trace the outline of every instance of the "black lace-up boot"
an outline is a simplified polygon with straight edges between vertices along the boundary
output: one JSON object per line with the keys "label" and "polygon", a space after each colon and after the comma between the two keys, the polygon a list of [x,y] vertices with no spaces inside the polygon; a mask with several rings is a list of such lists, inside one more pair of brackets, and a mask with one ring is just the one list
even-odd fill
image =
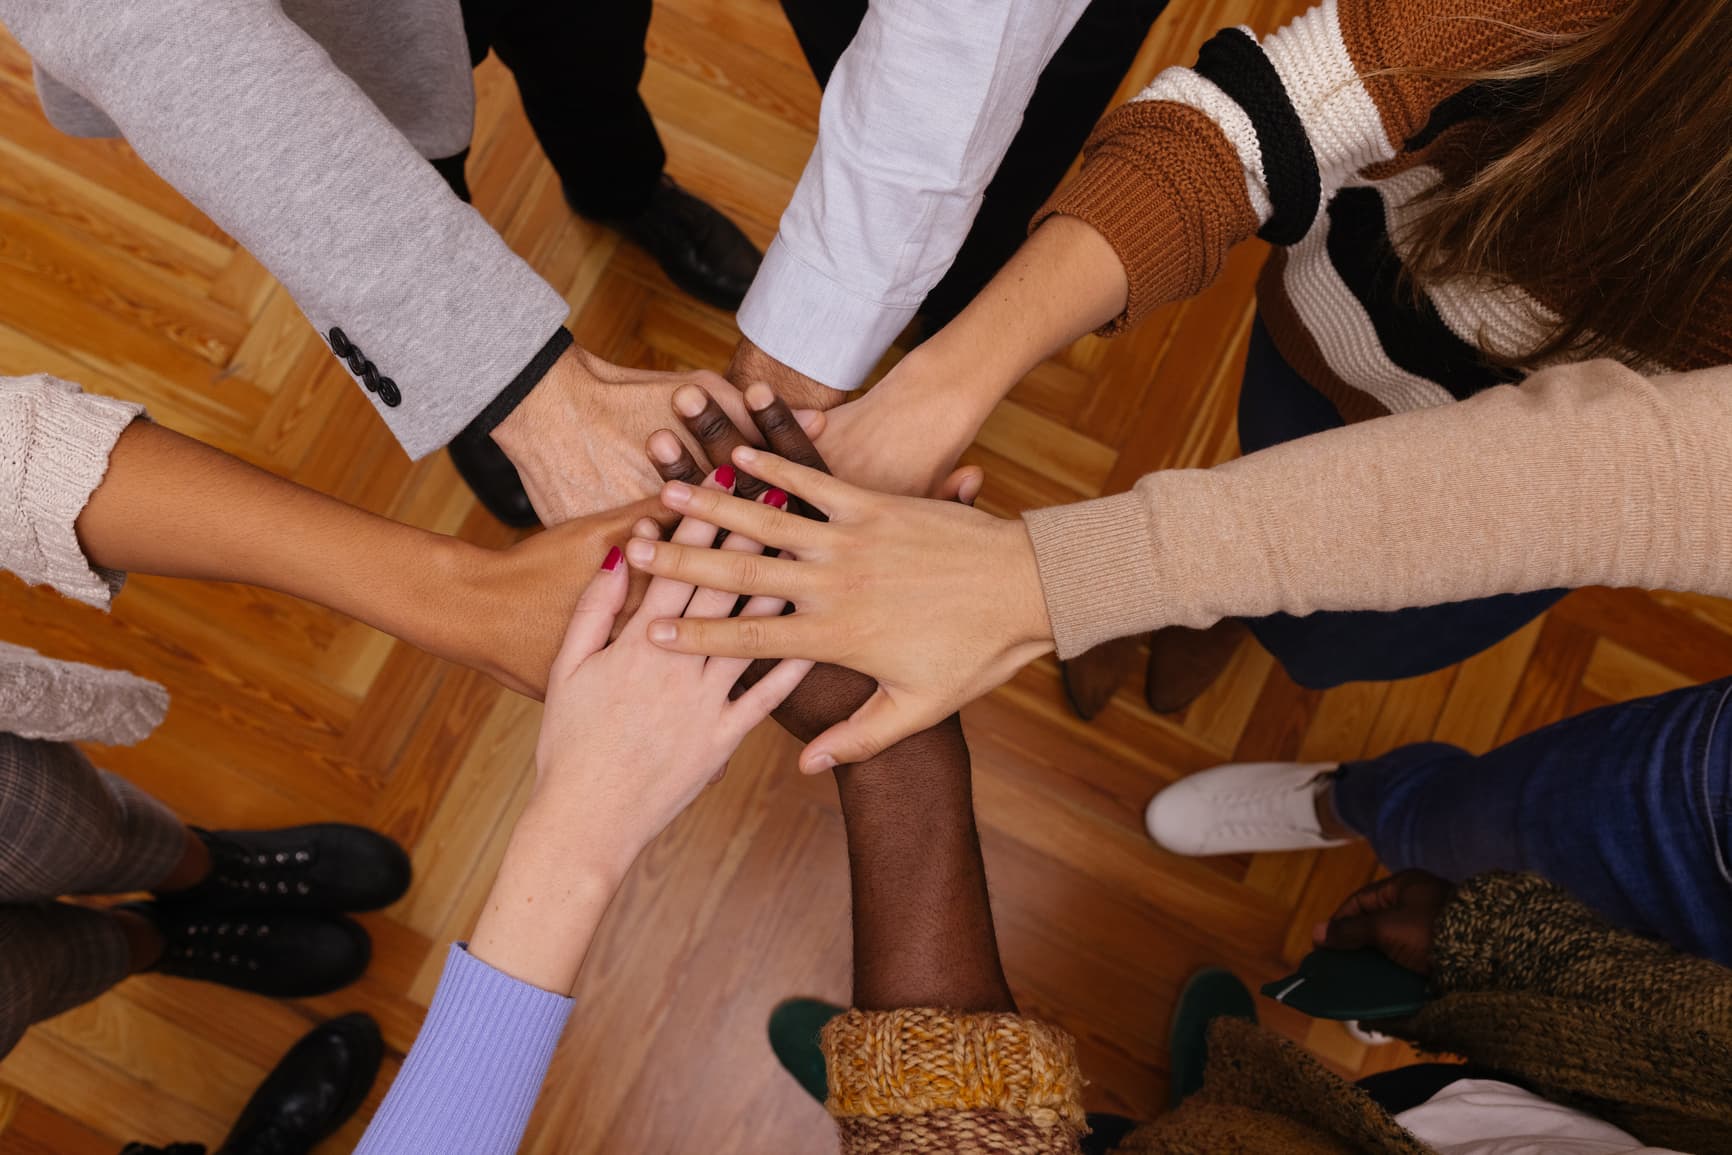
{"label": "black lace-up boot", "polygon": [[341,824],[319,824],[274,830],[248,831],[194,831],[208,847],[213,863],[212,873],[194,888],[160,895],[163,903],[186,903],[208,910],[249,911],[367,911],[387,906],[402,896],[410,883],[411,869],[407,855],[396,842],[367,828]]}
{"label": "black lace-up boot", "polygon": [[153,970],[161,974],[215,983],[271,997],[302,998],[334,992],[359,979],[370,961],[370,939],[363,927],[342,915],[289,912],[234,912],[186,903],[133,903],[117,908],[150,920],[164,939],[164,950]]}

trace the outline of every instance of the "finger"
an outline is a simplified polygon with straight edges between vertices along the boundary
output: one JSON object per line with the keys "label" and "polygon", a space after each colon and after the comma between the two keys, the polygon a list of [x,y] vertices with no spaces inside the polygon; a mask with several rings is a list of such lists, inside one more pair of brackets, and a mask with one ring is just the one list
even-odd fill
{"label": "finger", "polygon": [[1320,945],[1333,950],[1355,950],[1374,945],[1376,941],[1376,917],[1369,914],[1357,914],[1346,917],[1338,917],[1329,922]]}
{"label": "finger", "polygon": [[1332,916],[1331,920],[1375,913],[1392,908],[1397,902],[1399,886],[1394,877],[1385,877],[1365,885],[1345,899]]}
{"label": "finger", "polygon": [[664,429],[652,433],[646,444],[646,452],[663,481],[679,481],[694,485],[701,484],[706,471],[700,466],[687,447],[672,431]]}
{"label": "finger", "polygon": [[790,657],[819,659],[821,655],[811,651],[822,641],[821,634],[810,630],[810,619],[796,614],[789,616],[758,616],[722,619],[668,618],[649,624],[648,636],[653,643],[671,651],[725,658]]}
{"label": "finger", "polygon": [[[676,540],[662,543],[632,539],[625,547],[626,556],[634,568],[689,587],[724,591],[730,595],[767,595],[790,600],[811,587],[810,567],[783,558],[679,544]],[[662,616],[684,615],[684,603]],[[706,615],[693,615],[693,622],[701,622]]]}
{"label": "finger", "polygon": [[[706,666],[706,677],[712,677],[732,688],[729,695],[731,699],[736,699],[765,676],[776,663],[774,659],[753,659],[742,657],[710,657]],[[788,603],[784,599],[767,596],[751,597],[737,616],[741,618],[763,618],[780,616]],[[748,677],[749,670],[756,672]]]}
{"label": "finger", "polygon": [[[697,386],[687,386],[674,393],[673,404],[682,421],[709,461],[718,464],[729,462],[734,449],[749,444],[747,437],[713,397]],[[742,498],[753,499],[769,487],[749,476],[737,479],[737,490]]]}
{"label": "finger", "polygon": [[749,386],[744,393],[747,408],[769,451],[797,464],[826,473],[830,470],[801,424],[787,405],[769,386],[760,383]]}
{"label": "finger", "polygon": [[946,478],[932,495],[937,500],[955,501],[965,505],[973,506],[983,488],[985,475],[983,470],[977,466],[965,466],[956,470]]}
{"label": "finger", "polygon": [[630,536],[650,540],[659,540],[662,535],[662,527],[652,518],[646,517],[639,519],[632,527]]}
{"label": "finger", "polygon": [[550,672],[550,684],[569,676],[591,656],[605,646],[615,619],[625,602],[629,574],[618,546],[607,553],[600,569],[580,596],[567,628],[564,641]]}
{"label": "finger", "polygon": [[742,735],[763,721],[797,688],[815,663],[808,660],[790,659],[781,661],[763,677],[726,707],[730,720]]}
{"label": "finger", "polygon": [[750,447],[741,447],[734,451],[732,461],[741,469],[772,485],[797,496],[831,519],[854,512],[863,505],[869,494],[826,473]]}
{"label": "finger", "polygon": [[812,740],[801,754],[800,765],[802,772],[811,774],[869,760],[895,743],[936,723],[943,715],[926,716],[928,711],[912,708],[899,703],[881,686],[851,717],[831,727]]}
{"label": "finger", "polygon": [[815,441],[826,433],[828,422],[825,410],[807,409],[799,409],[794,411],[795,417],[808,437]]}
{"label": "finger", "polygon": [[[685,618],[725,618],[731,614],[740,597],[739,592],[708,586],[700,586],[693,595],[684,614]],[[764,552],[762,545],[740,534],[730,534],[724,542],[716,549],[717,553],[738,553],[760,555]]]}
{"label": "finger", "polygon": [[[829,467],[792,411],[766,384],[753,384],[745,390],[744,396],[753,420],[769,451],[797,464],[826,473],[830,472]],[[792,504],[797,514],[822,521],[826,517],[801,500]]]}
{"label": "finger", "polygon": [[[655,575],[633,622],[649,622],[658,618],[682,613],[694,590],[693,583],[649,569]],[[708,548],[715,540],[718,531],[714,525],[697,518],[684,517],[666,544],[633,537],[625,546],[625,556],[636,569],[648,569],[635,560],[644,550],[693,548],[708,553]],[[711,474],[696,492],[720,492],[733,481],[734,470],[725,466]]]}
{"label": "finger", "polygon": [[[815,548],[826,539],[822,523],[787,512],[788,495],[779,488],[765,492],[761,501],[750,501],[714,490],[675,482],[663,486],[661,499],[667,507],[684,516],[697,518],[735,533],[741,533],[769,548],[791,550],[797,553]],[[633,565],[640,564],[634,554]]]}

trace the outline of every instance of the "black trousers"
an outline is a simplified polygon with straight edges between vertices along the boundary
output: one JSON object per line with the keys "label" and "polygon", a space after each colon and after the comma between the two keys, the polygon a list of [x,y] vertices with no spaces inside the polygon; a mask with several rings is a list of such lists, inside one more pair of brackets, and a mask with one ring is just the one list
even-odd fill
{"label": "black trousers", "polygon": [[645,42],[653,0],[461,0],[472,63],[479,64],[492,50],[514,75],[527,116],[541,146],[562,182],[568,203],[582,216],[604,219],[632,216],[646,208],[664,170],[666,154],[652,119],[638,91],[646,61]]}
{"label": "black trousers", "polygon": [[[645,63],[644,43],[652,0],[462,0],[472,58],[478,65],[491,49],[514,74],[530,122],[575,211],[593,218],[628,217],[645,208],[665,166],[666,154],[638,89]],[[947,324],[980,290],[1022,243],[1030,217],[1056,188],[1123,78],[1167,0],[1093,0],[1044,71],[1005,159],[984,195],[983,206],[951,269],[928,296],[921,311],[930,332]],[[866,15],[869,0],[780,0],[820,86],[827,81]],[[462,196],[461,157],[439,167]]]}
{"label": "black trousers", "polygon": [[[1057,187],[1098,119],[1103,115],[1167,0],[1093,0],[1043,72],[1017,133],[995,177],[985,191],[982,207],[950,271],[929,293],[920,312],[929,332],[946,325],[989,281],[1023,242],[1030,218]],[[867,13],[868,0],[780,0],[819,84],[825,84]]]}

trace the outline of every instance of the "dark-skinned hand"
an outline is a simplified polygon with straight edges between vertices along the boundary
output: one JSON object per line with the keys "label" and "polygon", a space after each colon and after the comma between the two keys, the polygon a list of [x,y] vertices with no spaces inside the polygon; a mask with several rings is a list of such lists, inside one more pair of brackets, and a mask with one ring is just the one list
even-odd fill
{"label": "dark-skinned hand", "polygon": [[1327,923],[1319,926],[1314,936],[1318,945],[1328,949],[1353,950],[1372,946],[1400,965],[1422,975],[1429,975],[1432,968],[1432,947],[1436,922],[1456,889],[1453,884],[1422,870],[1407,870],[1369,884],[1348,898]]}

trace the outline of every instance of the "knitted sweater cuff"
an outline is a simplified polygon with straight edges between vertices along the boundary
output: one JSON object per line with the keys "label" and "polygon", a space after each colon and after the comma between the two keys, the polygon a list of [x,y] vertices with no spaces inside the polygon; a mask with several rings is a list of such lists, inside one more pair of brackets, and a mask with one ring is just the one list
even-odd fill
{"label": "knitted sweater cuff", "polygon": [[1024,511],[1023,517],[1034,548],[1058,656],[1068,660],[1103,642],[1149,629],[1163,620],[1163,609],[1152,569],[1156,550],[1147,509],[1135,491],[1075,504]]}
{"label": "knitted sweater cuff", "polygon": [[1591,940],[1602,947],[1608,927],[1598,916],[1553,884],[1536,875],[1488,872],[1465,879],[1441,912],[1433,932],[1432,984],[1441,993],[1529,990],[1541,987],[1544,979]]}
{"label": "knitted sweater cuff", "polygon": [[1085,148],[1085,164],[1033,217],[1031,231],[1055,213],[1073,216],[1090,225],[1111,244],[1124,267],[1128,283],[1127,309],[1098,332],[1108,337],[1133,326],[1157,306],[1199,293],[1214,277],[1231,246],[1253,235],[1258,226],[1237,154],[1212,119],[1199,110],[1176,102],[1133,101],[1112,111],[1100,123]]}
{"label": "knitted sweater cuff", "polygon": [[821,1037],[831,1087],[827,1107],[846,1127],[856,1120],[955,1112],[995,1112],[1042,1133],[1073,1136],[1085,1126],[1073,1038],[1058,1028],[1013,1014],[964,1014],[929,1008],[908,1008],[885,1012],[850,1011],[827,1024]]}
{"label": "knitted sweater cuff", "polygon": [[0,485],[12,503],[13,515],[0,517],[0,564],[30,584],[48,584],[64,595],[104,610],[122,582],[122,574],[94,569],[84,554],[76,533],[76,520],[105,476],[113,447],[129,424],[143,413],[142,406],[80,391],[76,385],[45,375],[8,380],[0,388],[0,475]]}

